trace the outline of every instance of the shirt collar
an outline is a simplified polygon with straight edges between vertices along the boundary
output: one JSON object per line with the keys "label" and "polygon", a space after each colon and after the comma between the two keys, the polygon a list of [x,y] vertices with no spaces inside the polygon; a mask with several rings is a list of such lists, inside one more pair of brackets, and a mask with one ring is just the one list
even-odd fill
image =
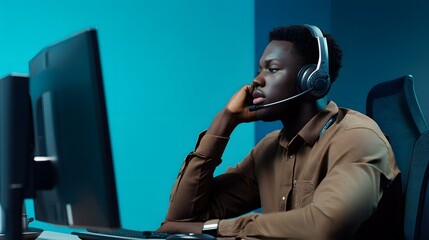
{"label": "shirt collar", "polygon": [[279,136],[280,140],[280,144],[284,147],[286,147],[290,150],[298,148],[294,145],[301,145],[301,143],[306,142],[309,146],[313,147],[315,143],[319,138],[322,131],[325,127],[330,121],[338,112],[338,108],[335,102],[329,101],[326,107],[318,113],[303,127],[293,139],[289,143],[283,135],[283,131],[280,132]]}

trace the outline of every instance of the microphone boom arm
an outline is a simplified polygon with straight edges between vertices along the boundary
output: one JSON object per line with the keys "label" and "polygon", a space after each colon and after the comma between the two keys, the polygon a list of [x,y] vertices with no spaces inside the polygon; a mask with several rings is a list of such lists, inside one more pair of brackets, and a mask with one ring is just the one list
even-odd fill
{"label": "microphone boom arm", "polygon": [[275,105],[292,100],[301,96],[313,90],[313,88],[310,88],[300,93],[285,99],[270,103],[261,105],[252,105],[248,107],[248,110],[252,112],[253,111],[255,111],[264,108]]}

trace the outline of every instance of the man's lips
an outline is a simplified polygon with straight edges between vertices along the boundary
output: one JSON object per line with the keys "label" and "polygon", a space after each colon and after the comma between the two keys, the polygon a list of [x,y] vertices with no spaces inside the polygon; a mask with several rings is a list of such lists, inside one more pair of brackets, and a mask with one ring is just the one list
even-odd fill
{"label": "man's lips", "polygon": [[259,104],[265,100],[265,96],[264,95],[260,90],[256,89],[253,93],[252,95],[253,97],[253,104],[257,105],[258,104]]}
{"label": "man's lips", "polygon": [[253,99],[253,104],[255,105],[259,104],[265,100],[266,99],[262,97],[258,97]]}

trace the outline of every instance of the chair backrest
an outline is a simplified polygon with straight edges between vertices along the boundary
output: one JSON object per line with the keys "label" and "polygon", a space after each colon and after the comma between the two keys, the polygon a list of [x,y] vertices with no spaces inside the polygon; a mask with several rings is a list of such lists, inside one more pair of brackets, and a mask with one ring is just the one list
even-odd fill
{"label": "chair backrest", "polygon": [[[429,185],[427,181],[426,184],[426,190],[424,206],[422,215],[421,226],[425,226],[427,227],[421,227],[421,239],[429,239],[429,229],[427,226],[429,226]],[[428,178],[429,178],[429,166],[426,170],[425,177]]]}
{"label": "chair backrest", "polygon": [[404,231],[405,239],[419,239],[420,235],[420,227],[426,192],[427,180],[427,167],[429,159],[428,131],[428,127],[417,100],[414,89],[413,78],[410,74],[393,80],[380,83],[374,86],[370,91],[367,98],[366,107],[367,115],[372,118],[377,122],[381,129],[387,136],[392,146],[398,166],[401,171],[402,181],[402,188],[405,198]]}
{"label": "chair backrest", "polygon": [[429,239],[429,193],[428,189],[429,169],[429,130],[421,135],[415,145],[414,153],[409,173],[408,188],[405,201],[409,203],[409,207],[406,211],[405,219],[405,223],[410,222],[416,219],[414,239]]}

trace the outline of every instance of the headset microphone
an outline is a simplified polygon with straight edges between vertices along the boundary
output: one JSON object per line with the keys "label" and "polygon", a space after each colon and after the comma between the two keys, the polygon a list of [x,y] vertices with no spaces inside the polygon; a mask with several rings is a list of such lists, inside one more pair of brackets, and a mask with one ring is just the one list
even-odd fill
{"label": "headset microphone", "polygon": [[314,89],[312,88],[310,88],[306,90],[288,98],[274,102],[266,104],[260,105],[252,105],[248,107],[248,110],[252,112],[253,111],[254,111],[268,107],[279,104],[293,100],[307,93],[308,93]]}

